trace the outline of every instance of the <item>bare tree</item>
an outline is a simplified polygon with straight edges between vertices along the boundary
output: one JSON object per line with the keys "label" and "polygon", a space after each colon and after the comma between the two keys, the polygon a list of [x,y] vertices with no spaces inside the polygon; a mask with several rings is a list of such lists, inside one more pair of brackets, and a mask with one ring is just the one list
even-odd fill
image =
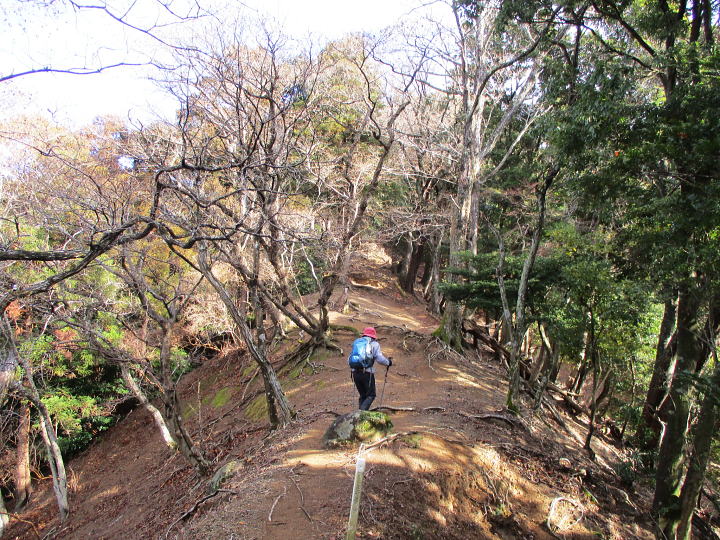
{"label": "bare tree", "polygon": [[[0,84],[20,78],[51,73],[78,76],[92,75],[119,68],[148,66],[163,67],[155,60],[159,54],[146,47],[150,44],[161,50],[173,50],[187,47],[179,39],[178,28],[209,17],[210,13],[197,2],[189,2],[182,6],[177,2],[154,0],[142,3],[105,0],[83,2],[74,0],[10,0],[5,6],[13,19],[34,21],[43,17],[60,27],[72,23],[85,23],[89,28],[101,27],[105,33],[97,37],[101,42],[95,43],[96,51],[89,59],[85,50],[76,51],[62,46],[65,58],[55,61],[47,50],[38,52],[46,58],[42,64],[34,55],[27,54],[29,60],[25,60],[25,51],[18,51],[14,65],[5,66],[5,73],[0,72]],[[106,32],[108,26],[119,33],[126,32],[136,44],[139,40],[146,48],[135,45],[131,50],[126,44],[122,47],[122,41],[113,38],[116,32]],[[104,18],[104,24],[98,24],[96,14]],[[9,31],[16,30],[11,25]]]}
{"label": "bare tree", "polygon": [[[191,301],[201,280],[200,276],[189,274],[185,265],[178,264],[162,243],[156,240],[132,247],[124,246],[116,252],[112,264],[103,265],[106,271],[118,278],[123,290],[121,294],[135,299],[135,306],[128,306],[129,299],[122,301],[108,297],[88,284],[73,293],[83,292],[83,297],[89,302],[85,305],[67,301],[72,308],[65,316],[66,322],[80,331],[87,341],[90,349],[96,351],[108,361],[120,367],[123,380],[127,387],[152,416],[165,442],[170,448],[178,450],[195,469],[199,476],[205,476],[209,470],[209,464],[189,433],[182,418],[182,403],[178,395],[178,385],[185,370],[182,359],[175,359],[178,326],[182,324],[182,312]],[[110,315],[116,324],[124,328],[126,339],[118,341],[106,336],[103,320],[97,315],[103,312]],[[162,411],[152,404],[137,377],[149,382],[151,388],[159,394]],[[134,311],[138,317],[130,316]]]}
{"label": "bare tree", "polygon": [[[532,97],[537,88],[538,65],[537,54],[553,19],[553,14],[538,34],[533,27],[521,25],[512,31],[500,32],[497,25],[500,3],[484,4],[453,2],[451,6],[455,26],[448,28],[434,22],[429,23],[433,30],[422,36],[412,35],[412,40],[426,58],[420,80],[434,90],[445,93],[456,101],[453,120],[458,130],[455,164],[456,186],[449,232],[449,267],[461,268],[460,252],[476,253],[480,187],[500,171],[504,162],[532,124],[530,117],[525,128],[519,131],[514,142],[507,146],[505,157],[491,163],[490,156],[498,147],[510,123]],[[442,337],[454,347],[462,347],[461,331],[462,307],[454,301],[447,301],[442,326]],[[458,278],[451,276],[450,282]]]}

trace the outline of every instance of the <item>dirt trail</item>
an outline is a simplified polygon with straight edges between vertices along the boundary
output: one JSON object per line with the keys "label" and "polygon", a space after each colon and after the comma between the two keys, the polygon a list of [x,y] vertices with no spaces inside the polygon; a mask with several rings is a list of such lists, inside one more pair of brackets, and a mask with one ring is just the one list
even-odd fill
{"label": "dirt trail", "polygon": [[[445,350],[430,335],[439,325],[419,300],[400,292],[391,280],[371,272],[356,277],[348,314],[333,313],[333,323],[360,329],[369,325],[377,327],[383,352],[395,360],[387,376],[383,405],[416,410],[391,413],[395,433],[413,433],[368,450],[360,524],[360,538],[553,538],[545,525],[552,502],[561,496],[574,502],[557,501],[550,521],[557,538],[652,538],[640,516],[647,494],[633,493],[629,505],[617,493],[608,465],[617,460],[616,451],[598,439],[595,449],[600,463],[591,463],[582,450],[582,424],[566,416],[567,433],[551,419],[526,415],[522,425],[471,416],[502,413],[506,385],[500,365],[473,352],[466,358]],[[220,357],[189,375],[183,391],[193,432],[219,466],[235,458],[240,468],[222,487],[223,491],[204,501],[203,485],[197,484],[186,464],[162,445],[148,414],[138,409],[71,464],[73,516],[62,528],[55,523],[53,502],[48,491],[40,494],[24,516],[45,534],[54,526],[58,538],[134,538],[231,539],[344,538],[357,449],[329,450],[322,447],[322,435],[336,414],[353,411],[358,401],[342,354],[323,352],[310,359],[313,369],[286,381],[290,399],[299,412],[297,423],[280,433],[271,433],[234,405],[247,391],[248,370],[239,370],[236,356]],[[29,527],[17,522],[8,538],[34,537]],[[346,330],[335,332],[334,337],[346,350],[356,335]],[[385,375],[379,368],[377,377],[378,405]],[[570,468],[560,466],[560,457],[570,459]]]}

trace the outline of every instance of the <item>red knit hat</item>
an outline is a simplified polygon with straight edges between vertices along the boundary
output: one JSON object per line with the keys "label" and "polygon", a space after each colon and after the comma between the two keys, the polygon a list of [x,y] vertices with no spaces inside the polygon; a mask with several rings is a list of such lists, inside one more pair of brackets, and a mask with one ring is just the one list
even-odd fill
{"label": "red knit hat", "polygon": [[375,329],[372,327],[366,327],[363,331],[363,336],[367,336],[373,338],[373,339],[377,339],[377,335]]}

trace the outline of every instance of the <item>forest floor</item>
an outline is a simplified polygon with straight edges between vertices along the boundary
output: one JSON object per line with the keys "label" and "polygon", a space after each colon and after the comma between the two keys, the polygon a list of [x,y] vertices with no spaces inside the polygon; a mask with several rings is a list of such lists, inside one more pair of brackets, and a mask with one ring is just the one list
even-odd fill
{"label": "forest floor", "polygon": [[[395,361],[388,373],[378,368],[376,405],[413,410],[390,412],[396,437],[362,451],[367,459],[358,538],[651,539],[647,488],[624,488],[614,470],[624,457],[602,434],[594,440],[595,462],[581,449],[586,428],[584,421],[562,412],[562,422],[542,412],[535,416],[521,397],[524,412],[520,421],[504,421],[505,371],[493,358],[474,351],[462,356],[447,350],[431,335],[438,325],[421,300],[400,291],[388,271],[389,263],[380,256],[353,275],[349,314],[333,313],[333,323],[355,327],[376,326],[384,354]],[[71,516],[59,524],[49,478],[36,484],[34,497],[26,512],[14,518],[6,538],[161,539],[344,538],[358,448],[324,449],[321,437],[336,415],[354,410],[358,401],[343,355],[325,350],[316,354],[304,369],[281,369],[283,384],[299,416],[289,428],[274,432],[268,430],[259,378],[248,357],[233,349],[209,359],[183,378],[181,397],[186,405],[185,417],[192,434],[212,460],[215,469],[235,459],[237,467],[218,491],[207,492],[207,481],[198,481],[188,464],[165,446],[147,411],[136,409],[68,465]],[[356,335],[347,330],[334,332],[333,338],[346,350]],[[302,336],[291,335],[296,344]]]}

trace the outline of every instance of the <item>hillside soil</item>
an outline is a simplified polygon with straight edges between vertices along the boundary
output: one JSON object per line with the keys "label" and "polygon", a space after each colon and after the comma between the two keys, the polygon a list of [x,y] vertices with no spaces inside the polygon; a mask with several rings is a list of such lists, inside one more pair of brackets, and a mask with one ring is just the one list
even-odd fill
{"label": "hillside soil", "polygon": [[[358,400],[342,353],[321,350],[303,365],[281,367],[282,381],[299,416],[289,428],[271,433],[268,428],[259,378],[253,364],[240,350],[229,348],[183,378],[182,395],[190,430],[217,468],[234,461],[235,468],[218,490],[208,490],[207,479],[199,481],[183,458],[164,446],[148,412],[136,409],[81,455],[69,462],[71,517],[59,524],[49,478],[39,482],[27,512],[14,517],[7,538],[130,539],[232,539],[345,538],[356,460],[361,453],[367,460],[359,523],[359,538],[651,539],[647,490],[623,487],[614,471],[624,456],[601,436],[594,441],[595,462],[581,449],[586,426],[578,417],[534,414],[528,408],[518,420],[503,410],[506,386],[505,369],[492,358],[474,351],[461,355],[447,349],[431,335],[439,323],[418,299],[401,292],[387,270],[387,261],[377,257],[375,266],[354,274],[348,313],[333,313],[333,338],[346,352],[356,334],[347,329],[376,326],[384,354],[395,359],[391,370],[378,369],[376,407],[385,406],[395,426],[392,436],[372,445],[325,450],[321,437],[336,415],[354,410]],[[303,337],[292,333],[278,351],[275,365],[282,366],[282,353]]]}

